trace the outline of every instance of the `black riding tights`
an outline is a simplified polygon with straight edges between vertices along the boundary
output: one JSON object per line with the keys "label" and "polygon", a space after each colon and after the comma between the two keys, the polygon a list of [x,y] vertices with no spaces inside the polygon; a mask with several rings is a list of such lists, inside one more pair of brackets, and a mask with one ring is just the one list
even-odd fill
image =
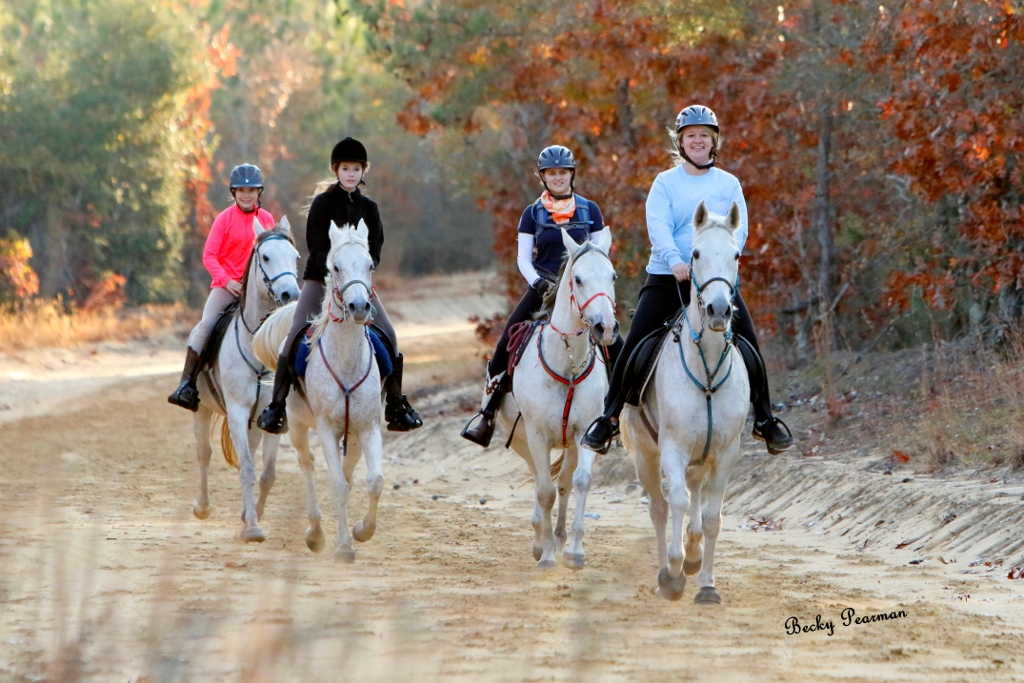
{"label": "black riding tights", "polygon": [[[647,278],[641,291],[630,329],[612,373],[609,390],[605,400],[605,416],[617,418],[625,402],[626,393],[623,389],[624,372],[630,356],[637,345],[645,336],[662,326],[665,321],[678,315],[681,307],[690,304],[690,282],[678,283],[673,275],[651,275]],[[733,333],[746,339],[760,355],[760,349],[749,311],[737,288],[734,299],[735,311],[732,322]],[[760,374],[760,370],[748,367],[751,380],[751,400],[754,406],[756,420],[761,421],[772,416],[766,377],[761,391],[755,391],[755,377]]]}
{"label": "black riding tights", "polygon": [[[540,310],[543,304],[543,300],[533,287],[528,287],[526,292],[510,315],[492,356],[488,364],[488,373],[491,378],[507,370],[509,359],[509,353],[507,348],[510,328],[517,323],[532,319],[535,314]],[[623,347],[623,339],[617,334],[615,341],[607,347],[610,363],[614,365]]]}

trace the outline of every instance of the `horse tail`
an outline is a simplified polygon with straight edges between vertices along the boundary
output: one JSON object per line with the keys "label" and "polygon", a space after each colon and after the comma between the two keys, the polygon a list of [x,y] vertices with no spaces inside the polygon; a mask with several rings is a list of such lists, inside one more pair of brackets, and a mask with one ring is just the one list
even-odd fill
{"label": "horse tail", "polygon": [[211,442],[215,441],[216,434],[219,430],[219,440],[222,452],[228,465],[239,470],[239,464],[237,454],[230,436],[230,430],[226,418],[221,415],[214,415],[211,425]]}
{"label": "horse tail", "polygon": [[566,452],[564,448],[561,453],[557,459],[551,464],[550,470],[551,476],[553,480],[557,480],[564,462],[565,454]]}
{"label": "horse tail", "polygon": [[253,353],[260,362],[270,370],[276,370],[277,360],[282,346],[291,328],[297,303],[291,303],[277,310],[270,315],[259,328],[254,336],[252,346]]}

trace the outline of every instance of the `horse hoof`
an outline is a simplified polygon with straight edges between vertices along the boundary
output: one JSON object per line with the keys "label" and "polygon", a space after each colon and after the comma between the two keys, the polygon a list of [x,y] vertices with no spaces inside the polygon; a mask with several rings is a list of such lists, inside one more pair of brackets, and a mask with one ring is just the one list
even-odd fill
{"label": "horse hoof", "polygon": [[585,567],[585,553],[575,553],[565,552],[563,555],[563,563],[566,567],[574,569],[581,569]]}
{"label": "horse hoof", "polygon": [[699,590],[694,599],[694,604],[722,604],[722,600],[720,596],[713,587],[704,587]]}
{"label": "horse hoof", "polygon": [[351,548],[338,548],[335,552],[335,559],[337,562],[349,564],[354,563],[356,558],[356,552]]}
{"label": "horse hoof", "polygon": [[314,552],[319,552],[323,549],[325,542],[325,535],[321,528],[317,527],[310,527],[305,534],[305,541],[308,548]]}
{"label": "horse hoof", "polygon": [[678,600],[681,598],[686,582],[685,574],[680,574],[677,578],[670,575],[668,567],[663,567],[659,570],[658,577],[658,582],[661,596],[666,599],[672,601]]}
{"label": "horse hoof", "polygon": [[693,560],[695,561],[684,560],[683,567],[683,574],[691,576],[699,572],[702,564],[702,560]]}
{"label": "horse hoof", "polygon": [[364,524],[362,521],[353,527],[353,536],[355,540],[362,543],[370,540],[373,536],[375,532],[375,524]]}
{"label": "horse hoof", "polygon": [[257,526],[253,526],[243,530],[241,534],[241,539],[247,543],[261,543],[265,541],[265,536],[261,529]]}
{"label": "horse hoof", "polygon": [[201,520],[206,520],[209,516],[212,509],[208,506],[200,506],[197,502],[193,507],[193,512],[195,517]]}
{"label": "horse hoof", "polygon": [[552,560],[539,560],[536,565],[538,569],[546,570],[553,569],[557,567],[557,563]]}

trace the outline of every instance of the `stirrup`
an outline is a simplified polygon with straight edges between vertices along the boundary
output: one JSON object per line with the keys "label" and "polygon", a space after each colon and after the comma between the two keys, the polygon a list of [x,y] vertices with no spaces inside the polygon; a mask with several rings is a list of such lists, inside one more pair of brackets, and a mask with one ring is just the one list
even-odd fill
{"label": "stirrup", "polygon": [[613,440],[619,433],[618,424],[612,422],[611,418],[605,416],[601,416],[594,420],[588,428],[581,440],[581,444],[599,454],[605,454],[609,449]]}
{"label": "stirrup", "polygon": [[262,430],[272,434],[283,434],[288,432],[288,425],[286,411],[286,405],[272,402],[261,413],[257,419],[257,426]]}
{"label": "stirrup", "polygon": [[[496,421],[495,416],[486,413],[481,411],[472,417],[460,433],[462,437],[486,449],[489,445],[494,433]],[[481,418],[479,422],[474,427],[473,424],[477,417]]]}
{"label": "stirrup", "polygon": [[406,395],[403,394],[400,400],[385,409],[385,416],[387,423],[387,431],[403,432],[410,431],[420,428],[423,424],[418,412],[414,409],[408,401]]}
{"label": "stirrup", "polygon": [[[790,430],[786,424],[780,419],[776,417],[770,417],[763,421],[759,422],[755,419],[752,431],[753,438],[757,440],[765,443],[770,454],[775,455],[779,454],[789,449],[794,444],[794,439]],[[779,439],[768,440],[767,433],[768,429],[774,426],[776,428],[780,427],[785,430],[785,434]],[[781,435],[781,430],[777,430]]]}
{"label": "stirrup", "polygon": [[197,413],[200,402],[198,391],[191,382],[185,381],[167,398],[170,404],[179,406]]}

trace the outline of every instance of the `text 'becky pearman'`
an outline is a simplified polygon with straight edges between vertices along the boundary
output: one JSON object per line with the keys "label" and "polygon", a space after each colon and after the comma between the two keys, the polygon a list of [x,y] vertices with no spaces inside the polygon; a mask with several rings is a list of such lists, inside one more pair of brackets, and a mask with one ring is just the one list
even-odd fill
{"label": "text 'becky pearman'", "polygon": [[[857,617],[854,608],[846,608],[839,614],[843,626],[859,625],[903,618],[908,616],[906,611],[902,610]],[[829,636],[833,636],[835,627],[831,620],[823,622],[820,614],[815,616],[815,622],[808,624],[801,624],[796,616],[789,617],[785,623],[786,632],[789,636],[804,633],[827,631]]]}

